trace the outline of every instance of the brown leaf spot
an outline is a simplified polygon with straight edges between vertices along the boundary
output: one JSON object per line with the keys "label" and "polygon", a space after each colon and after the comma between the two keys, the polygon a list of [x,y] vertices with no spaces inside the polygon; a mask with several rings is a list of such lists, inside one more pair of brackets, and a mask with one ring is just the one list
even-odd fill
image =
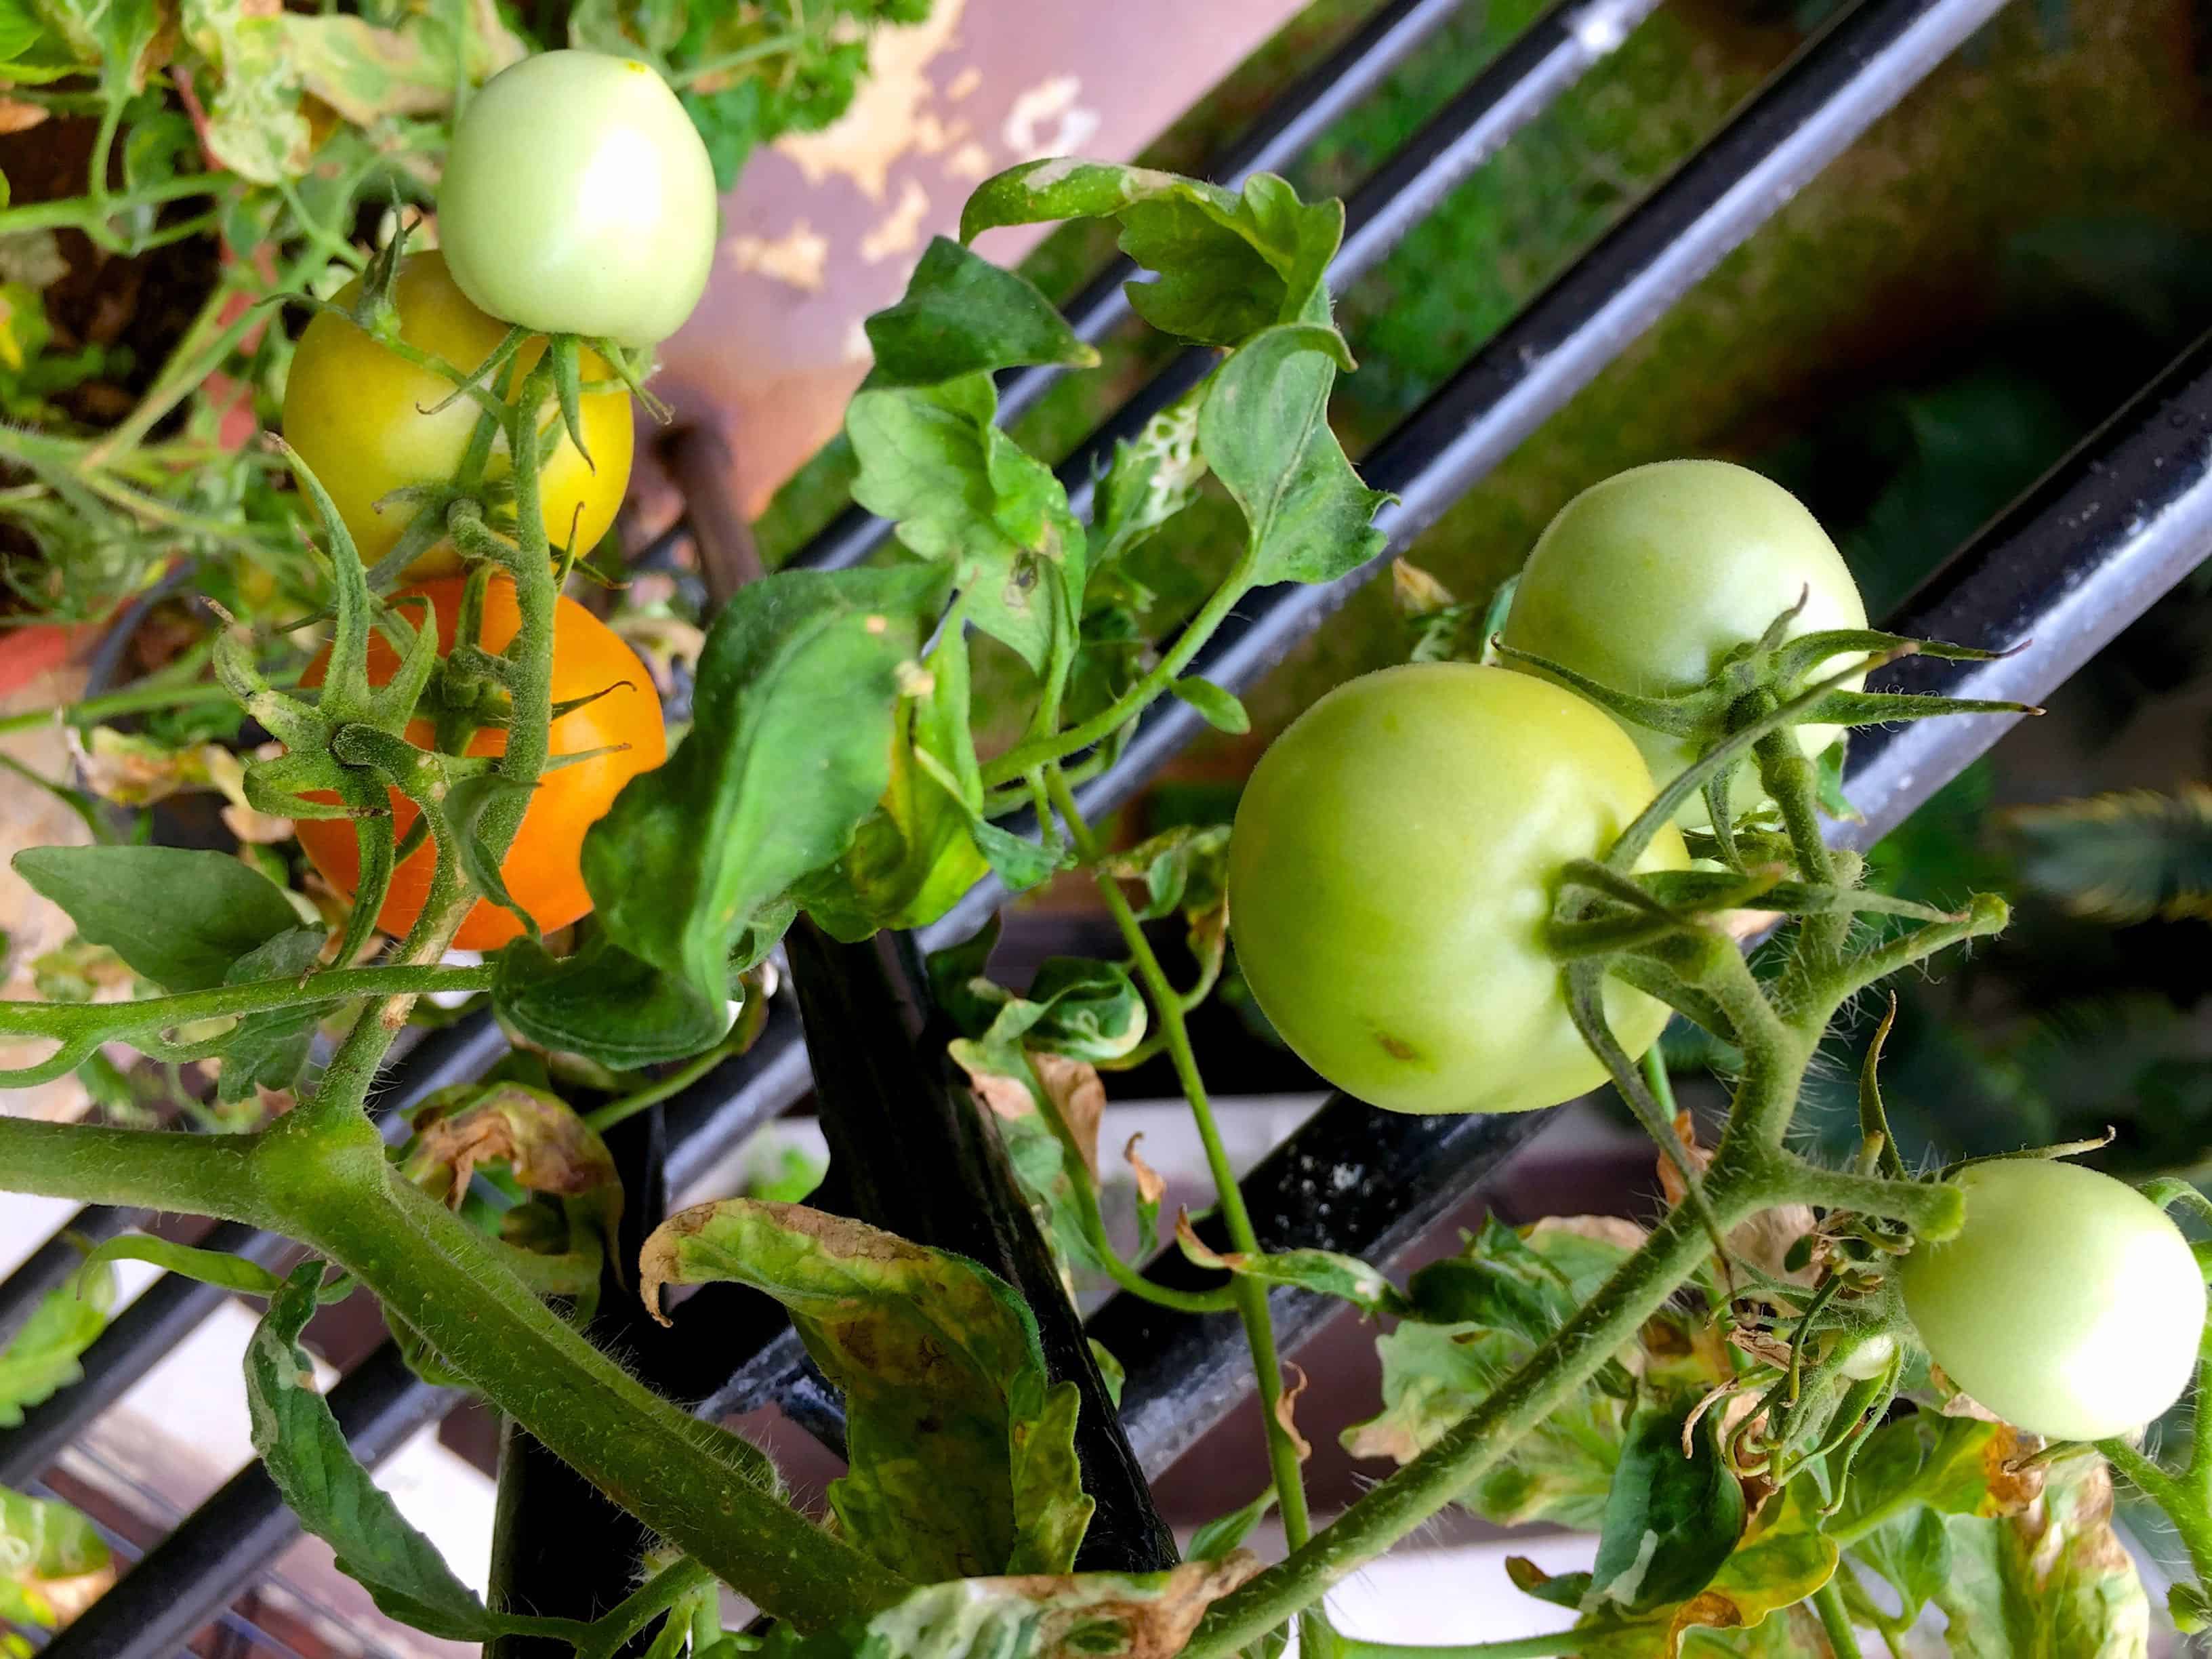
{"label": "brown leaf spot", "polygon": [[1038,1601],[1042,1608],[1033,1652],[1052,1656],[1066,1651],[1066,1638],[1079,1628],[1085,1632],[1085,1651],[1097,1651],[1091,1638],[1100,1621],[1111,1620],[1120,1627],[1124,1641],[1115,1659],[1172,1659],[1183,1650],[1208,1607],[1260,1573],[1263,1564],[1248,1550],[1237,1550],[1218,1561],[1188,1563],[1172,1571],[1161,1588],[1149,1596],[1102,1600],[1066,1599],[1079,1579],[1041,1575],[982,1581]]}
{"label": "brown leaf spot", "polygon": [[1103,1083],[1094,1066],[1086,1062],[1047,1053],[1031,1053],[1030,1061],[1049,1100],[1081,1154],[1094,1185],[1097,1179],[1097,1137],[1105,1100]]}

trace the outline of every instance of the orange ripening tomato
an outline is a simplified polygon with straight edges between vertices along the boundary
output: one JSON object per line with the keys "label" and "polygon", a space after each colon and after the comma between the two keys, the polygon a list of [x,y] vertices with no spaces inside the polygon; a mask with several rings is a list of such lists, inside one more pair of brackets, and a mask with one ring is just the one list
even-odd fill
{"label": "orange ripening tomato", "polygon": [[[553,721],[550,732],[553,757],[605,748],[616,751],[544,774],[501,869],[510,895],[547,932],[575,922],[593,908],[580,870],[583,837],[630,778],[659,766],[667,753],[662,711],[648,672],[629,646],[582,606],[563,597],[558,603],[551,692],[555,704],[605,692]],[[313,866],[342,894],[352,897],[360,875],[358,842],[351,821],[300,819],[296,833]],[[434,848],[426,841],[394,872],[377,924],[387,934],[404,935],[420,915],[435,869]],[[419,595],[434,611],[441,654],[452,650],[465,580],[451,577],[423,583],[392,596],[410,622],[418,622],[422,607],[404,603]],[[480,899],[452,941],[458,949],[495,951],[524,931],[516,917],[503,907]],[[520,630],[514,584],[498,576],[487,591],[479,644],[490,652],[501,651]],[[384,685],[398,670],[398,656],[381,634],[372,635],[368,654],[371,683]],[[465,746],[469,755],[500,755],[507,746],[505,729],[482,726]],[[415,805],[395,790],[390,792],[395,836],[403,840],[419,816]],[[431,721],[418,718],[405,730],[408,741],[427,748],[434,740]],[[313,662],[301,683],[319,687],[328,667],[327,650]]]}
{"label": "orange ripening tomato", "polygon": [[[403,501],[377,510],[374,502],[402,486],[445,482],[462,459],[482,411],[438,374],[409,362],[343,316],[320,312],[303,331],[289,374],[282,415],[283,433],[331,497],[365,563],[375,564],[392,550],[416,508]],[[544,530],[556,549],[574,539],[578,555],[590,551],[611,526],[627,490],[633,461],[634,422],[628,392],[619,390],[582,395],[579,418],[589,459],[562,430],[539,471]],[[453,282],[441,252],[427,251],[408,255],[401,264],[393,290],[400,339],[465,371],[475,369],[501,343],[508,327],[475,307]],[[460,559],[450,542],[440,540],[410,566],[407,574],[418,580],[455,573]],[[585,381],[607,380],[612,370],[595,354],[586,351],[580,369]],[[498,440],[485,477],[495,482],[511,471],[504,438]],[[515,373],[526,374],[544,354],[544,340],[532,340],[517,356]],[[335,303],[349,307],[358,296],[358,280],[339,291]],[[561,416],[549,397],[540,424],[558,428]]]}

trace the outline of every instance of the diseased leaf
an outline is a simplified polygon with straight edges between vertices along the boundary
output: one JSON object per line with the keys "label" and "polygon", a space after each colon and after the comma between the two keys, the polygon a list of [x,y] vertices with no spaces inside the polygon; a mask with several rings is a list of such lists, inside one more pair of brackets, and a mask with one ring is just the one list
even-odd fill
{"label": "diseased leaf", "polygon": [[963,208],[960,238],[968,243],[988,228],[1011,224],[1109,216],[1121,225],[1121,249],[1158,276],[1153,283],[1131,282],[1126,289],[1133,309],[1157,329],[1203,343],[1232,347],[1270,325],[1327,314],[1322,281],[1342,237],[1343,209],[1335,199],[1307,204],[1276,174],[1256,173],[1238,193],[1193,179],[1133,166],[1054,158],[1021,164],[983,182]]}
{"label": "diseased leaf", "polygon": [[804,1638],[783,1624],[769,1634],[765,1659],[1172,1659],[1187,1644],[1207,1607],[1259,1571],[1261,1563],[1249,1553],[1238,1552],[1218,1561],[1194,1561],[1166,1571],[1139,1575],[1091,1574],[970,1579],[929,1585],[868,1620]]}
{"label": "diseased leaf", "polygon": [[1947,1523],[1951,1540],[1951,1571],[1932,1598],[1948,1618],[1948,1638],[1954,1659],[2066,1659],[2094,1654],[2100,1659],[2140,1659],[2149,1651],[2149,1605],[2130,1556],[2112,1529],[2110,1469],[2099,1459],[2079,1457],[2052,1465],[2040,1498],[2024,1511],[1998,1519],[1955,1514]]}
{"label": "diseased leaf", "polygon": [[667,972],[615,945],[603,931],[594,931],[580,951],[558,960],[527,938],[513,940],[497,957],[491,1001],[499,1018],[527,1039],[551,1050],[577,1054],[620,1070],[684,1058],[710,1046],[726,1033],[731,1022],[726,1002],[707,995],[675,973]]}
{"label": "diseased leaf", "polygon": [[1717,1434],[1719,1413],[1702,1413],[1687,1456],[1684,1451],[1687,1402],[1638,1405],[1630,1418],[1607,1502],[1592,1577],[1592,1606],[1611,1603],[1636,1614],[1701,1594],[1733,1554],[1745,1527],[1746,1508],[1742,1488],[1721,1453]]}
{"label": "diseased leaf", "polygon": [[[1747,1633],[1778,1620],[1778,1637],[1789,1632],[1788,1611],[1815,1593],[1835,1572],[1838,1555],[1833,1541],[1812,1529],[1802,1507],[1776,1505],[1783,1510],[1774,1524],[1753,1531],[1695,1597],[1663,1606],[1622,1626],[1613,1611],[1589,1615],[1577,1628],[1601,1628],[1609,1632],[1589,1639],[1576,1650],[1595,1659],[1668,1659],[1700,1650],[1692,1644],[1692,1632],[1700,1629]],[[1718,1651],[1759,1651],[1731,1643]]]}
{"label": "diseased leaf", "polygon": [[12,866],[37,891],[68,912],[84,940],[113,949],[134,971],[174,994],[222,986],[234,963],[274,938],[298,928],[298,917],[281,890],[237,860],[220,852],[149,846],[35,847],[15,854]]}
{"label": "diseased leaf", "polygon": [[[1524,1237],[1492,1218],[1461,1255],[1420,1269],[1409,1282],[1407,1295],[1418,1314],[1377,1340],[1383,1363],[1383,1410],[1377,1417],[1344,1431],[1344,1443],[1355,1455],[1410,1460],[1431,1443],[1531,1355],[1631,1253],[1629,1246],[1556,1225],[1539,1226]],[[1541,1519],[1593,1532],[1601,1528],[1626,1420],[1626,1380],[1616,1365],[1516,1445],[1508,1457],[1470,1485],[1459,1501],[1486,1519],[1509,1526]]]}
{"label": "diseased leaf", "polygon": [[57,1628],[103,1592],[114,1578],[111,1553],[92,1522],[72,1506],[0,1487],[0,1625]]}
{"label": "diseased leaf", "polygon": [[784,1304],[814,1360],[845,1395],[849,1474],[830,1488],[830,1502],[848,1539],[893,1569],[921,1582],[993,1573],[1016,1561],[1036,1571],[1066,1571],[1093,1508],[1077,1480],[1074,1384],[1048,1381],[1034,1317],[1017,1293],[973,1261],[911,1243],[864,1224],[799,1206],[736,1199],[698,1206],[673,1216],[648,1238],[641,1262],[642,1295],[657,1311],[661,1285],[727,1280],[754,1285]]}
{"label": "diseased leaf", "polygon": [[1246,343],[1214,373],[1199,413],[1199,442],[1211,468],[1243,509],[1249,526],[1252,583],[1327,582],[1348,574],[1382,550],[1385,538],[1370,521],[1389,497],[1361,484],[1328,423],[1327,408],[1337,368],[1350,362],[1340,336],[1326,325],[1301,322],[1270,328]]}
{"label": "diseased leaf", "polygon": [[1197,442],[1198,417],[1203,387],[1188,392],[1148,420],[1136,438],[1117,440],[1113,463],[1096,490],[1091,557],[1094,573],[1107,569],[1197,498],[1208,466]]}
{"label": "diseased leaf", "polygon": [[46,1294],[0,1352],[0,1429],[20,1425],[26,1407],[37,1405],[82,1377],[78,1358],[106,1327],[116,1290],[112,1271],[96,1265],[75,1273],[70,1282]]}
{"label": "diseased leaf", "polygon": [[1411,1306],[1382,1272],[1354,1256],[1322,1249],[1300,1249],[1260,1255],[1215,1251],[1200,1241],[1185,1214],[1177,1218],[1176,1237],[1183,1255],[1197,1266],[1224,1270],[1268,1284],[1292,1287],[1345,1300],[1369,1314],[1405,1316]]}
{"label": "diseased leaf", "polygon": [[611,942],[686,982],[701,997],[718,1005],[728,998],[732,941],[799,878],[838,858],[885,790],[902,665],[911,663],[945,599],[945,573],[933,567],[781,572],[742,588],[715,621],[699,661],[692,728],[663,767],[632,780],[585,838],[582,870]]}
{"label": "diseased leaf", "polygon": [[867,318],[865,327],[875,358],[871,386],[920,387],[1015,366],[1051,364],[1083,368],[1097,364],[1099,354],[1076,337],[1057,308],[1025,277],[973,253],[961,244],[939,235],[931,240],[898,302]]}
{"label": "diseased leaf", "polygon": [[296,1269],[274,1295],[246,1349],[245,1369],[253,1446],[288,1504],[306,1528],[333,1547],[339,1568],[366,1586],[381,1611],[428,1634],[459,1641],[485,1641],[500,1633],[504,1626],[451,1571],[432,1542],[412,1526],[356,1460],[326,1403],[315,1389],[313,1364],[297,1340],[315,1307],[324,1264],[312,1259]]}
{"label": "diseased leaf", "polygon": [[[340,12],[282,13],[284,48],[305,89],[356,125],[367,127],[392,117],[441,115],[453,108],[456,87],[479,84],[525,55],[527,46],[502,21],[491,0],[472,0],[465,9],[450,7],[441,15],[410,9],[400,14],[394,27],[380,27],[361,17]],[[471,26],[457,29],[448,21],[458,10],[468,16]]]}

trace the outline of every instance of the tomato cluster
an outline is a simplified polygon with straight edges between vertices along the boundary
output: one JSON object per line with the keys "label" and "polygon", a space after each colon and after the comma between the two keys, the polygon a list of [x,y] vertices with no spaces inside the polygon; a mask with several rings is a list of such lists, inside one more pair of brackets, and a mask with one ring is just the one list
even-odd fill
{"label": "tomato cluster", "polygon": [[[1377,1105],[1407,1111],[1516,1111],[1551,1106],[1597,1085],[1605,1074],[1570,1019],[1560,965],[1542,940],[1562,865],[1601,855],[1663,785],[1698,757],[1693,744],[1620,721],[1532,672],[1448,664],[1382,671],[1337,690],[1301,715],[1261,760],[1239,806],[1231,853],[1231,923],[1243,969],[1262,1010],[1294,1050],[1334,1085]],[[1692,690],[1794,605],[1791,635],[1865,623],[1858,592],[1836,550],[1794,496],[1756,474],[1725,463],[1689,460],[1642,466],[1594,486],[1568,503],[1541,536],[1522,577],[1502,638],[1598,683],[1650,697]],[[1607,1016],[1632,1058],[1646,1051],[1666,1022],[1662,1005],[1608,981]],[[1686,860],[1672,831],[1654,839],[1639,868],[1680,867]],[[1761,805],[1755,769],[1736,786],[1740,812]],[[1827,746],[1831,728],[1797,728],[1808,754]],[[1702,805],[1680,814],[1686,828],[1705,823]]]}
{"label": "tomato cluster", "polygon": [[[611,352],[652,345],[682,325],[702,293],[715,244],[718,203],[706,149],[672,91],[647,64],[589,52],[564,50],[521,60],[479,89],[459,121],[439,196],[439,247],[408,254],[382,292],[375,330],[361,326],[362,283],[351,284],[303,331],[289,377],[282,416],[285,437],[326,490],[363,561],[374,565],[392,552],[424,499],[419,491],[454,476],[487,414],[432,363],[468,373],[490,360],[515,325],[531,331],[499,384],[519,386],[547,352],[546,335],[576,335]],[[592,908],[579,869],[582,838],[629,778],[661,763],[666,750],[661,710],[647,670],[622,641],[580,605],[562,599],[556,616],[551,699],[574,706],[551,726],[553,755],[501,869],[511,897],[544,930],[571,924]],[[574,435],[550,392],[538,414],[541,520],[555,545],[586,552],[608,532],[628,488],[635,443],[631,403],[605,354],[585,347],[579,354],[580,394]],[[392,598],[407,616],[434,618],[442,655],[454,648],[463,591],[459,550],[441,538],[408,570],[421,583]],[[356,834],[347,819],[299,822],[306,854],[333,886],[350,896],[361,875]],[[398,866],[379,915],[380,928],[403,933],[418,917],[430,886],[435,851],[425,844]],[[475,906],[453,941],[462,949],[495,949],[522,930],[514,912],[484,901]],[[511,581],[490,583],[475,646],[496,653],[516,635],[520,618]],[[507,732],[495,720],[473,726],[460,745],[471,756],[503,753]],[[513,464],[501,434],[481,474],[494,503]],[[388,683],[398,659],[380,635],[368,649],[371,684]],[[418,813],[395,788],[391,794],[394,830],[404,839]],[[436,730],[428,717],[408,726],[408,741],[430,747]],[[327,652],[306,676],[316,686],[328,670]]]}

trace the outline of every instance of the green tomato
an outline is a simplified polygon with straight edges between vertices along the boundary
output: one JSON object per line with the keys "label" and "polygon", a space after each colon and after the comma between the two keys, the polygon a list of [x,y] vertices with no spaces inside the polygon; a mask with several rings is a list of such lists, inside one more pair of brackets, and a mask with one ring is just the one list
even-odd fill
{"label": "green tomato", "polygon": [[[1500,637],[1505,645],[1559,663],[1607,687],[1649,697],[1682,693],[1707,682],[1731,649],[1758,638],[1784,611],[1806,599],[1790,635],[1868,626],[1863,604],[1849,569],[1819,523],[1788,491],[1747,469],[1711,460],[1674,460],[1634,468],[1585,489],[1563,507],[1540,537],[1522,574]],[[1626,723],[1661,787],[1698,758],[1699,744]],[[1746,763],[1735,775],[1730,804],[1739,816],[1766,803],[1755,765]],[[1814,757],[1835,741],[1839,727],[1803,724],[1794,732],[1802,752]],[[1711,820],[1700,791],[1678,815],[1686,827],[1705,827]]]}
{"label": "green tomato", "polygon": [[[1551,1106],[1597,1086],[1606,1073],[1571,1021],[1561,969],[1543,943],[1562,864],[1601,854],[1653,796],[1649,774],[1632,743],[1593,705],[1546,682],[1492,668],[1446,662],[1385,669],[1335,689],[1303,714],[1261,757],[1241,799],[1231,839],[1228,882],[1237,959],[1262,1011],[1292,1048],[1330,1084],[1375,1105],[1406,1112],[1515,1111]],[[1665,1025],[1668,1009],[1643,994],[1609,982],[1607,1016],[1628,1053],[1641,1055]],[[1638,868],[1681,868],[1686,860],[1679,833],[1665,825]]]}
{"label": "green tomato", "polygon": [[2090,1441],[2146,1425],[2176,1402],[2191,1377],[2207,1309],[2204,1279],[2188,1243],[2166,1214],[2126,1184],[2076,1164],[2021,1158],[1971,1165],[1955,1178],[1966,1200],[1960,1232],[1942,1243],[1915,1248],[1899,1268],[1905,1308],[1936,1364],[1973,1399],[2015,1426],[2052,1439]]}
{"label": "green tomato", "polygon": [[438,196],[440,240],[455,282],[483,312],[540,332],[569,332],[633,346],[650,345],[674,332],[699,301],[711,269],[718,228],[718,198],[705,145],[672,91],[652,68],[641,62],[586,51],[562,50],[527,58],[503,70],[477,92],[459,121]]}

